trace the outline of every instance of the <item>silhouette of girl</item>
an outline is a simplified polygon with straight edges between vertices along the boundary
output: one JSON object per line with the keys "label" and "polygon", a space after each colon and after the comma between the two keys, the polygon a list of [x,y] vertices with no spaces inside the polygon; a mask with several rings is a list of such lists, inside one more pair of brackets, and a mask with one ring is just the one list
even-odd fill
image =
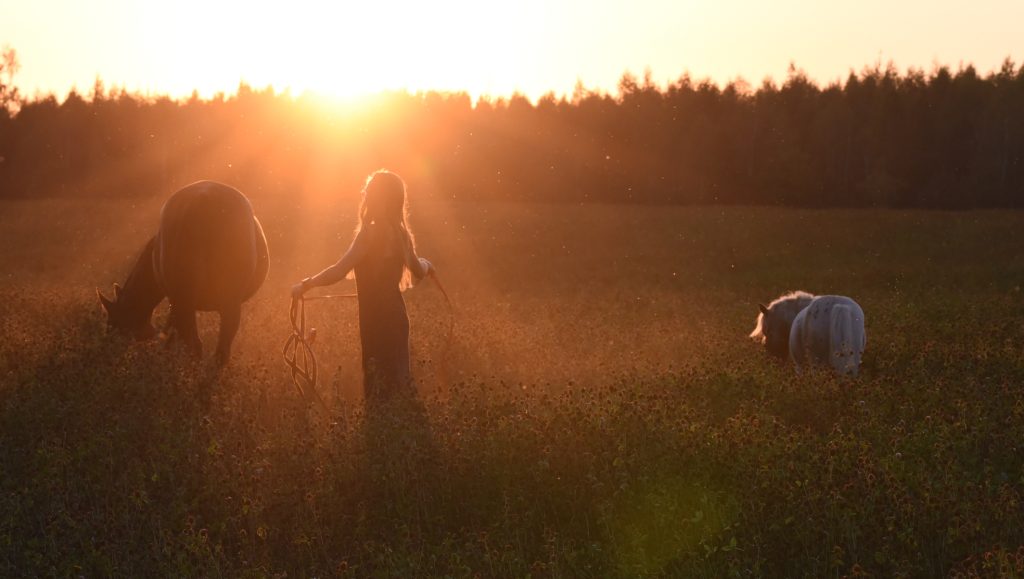
{"label": "silhouette of girl", "polygon": [[413,277],[418,281],[432,272],[432,263],[417,256],[413,236],[407,224],[407,199],[405,182],[396,174],[382,169],[370,175],[363,190],[359,224],[352,245],[335,264],[293,286],[291,295],[297,299],[312,288],[331,285],[345,278],[354,270],[358,296],[358,307],[365,395],[368,400],[388,397],[401,389],[412,386],[409,341],[409,323],[402,291],[411,285]]}

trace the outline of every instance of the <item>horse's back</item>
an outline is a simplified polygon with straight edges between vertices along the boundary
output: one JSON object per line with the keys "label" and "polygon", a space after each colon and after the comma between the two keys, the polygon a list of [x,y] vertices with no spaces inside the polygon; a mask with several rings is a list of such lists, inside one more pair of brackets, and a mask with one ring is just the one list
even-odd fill
{"label": "horse's back", "polygon": [[801,346],[812,362],[830,365],[839,372],[857,374],[866,341],[863,310],[855,301],[845,296],[828,295],[817,297],[802,311],[794,321],[792,332],[800,332]]}
{"label": "horse's back", "polygon": [[267,254],[265,237],[248,199],[239,191],[224,184],[201,180],[178,191],[169,198],[162,209],[154,265],[158,277],[172,303],[178,302],[188,307],[203,310],[215,310],[237,304],[249,298],[265,279]]}

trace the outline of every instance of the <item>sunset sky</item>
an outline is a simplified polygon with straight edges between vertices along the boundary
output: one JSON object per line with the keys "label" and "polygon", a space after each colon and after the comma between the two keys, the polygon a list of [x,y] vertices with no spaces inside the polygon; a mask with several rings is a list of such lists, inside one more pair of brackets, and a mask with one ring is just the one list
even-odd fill
{"label": "sunset sky", "polygon": [[637,0],[620,2],[601,0],[486,2],[475,0],[316,2],[305,0],[228,2],[181,0],[175,2],[0,0],[0,44],[15,48],[23,67],[14,80],[26,96],[50,92],[63,96],[72,86],[89,93],[97,75],[110,85],[157,94],[187,95],[195,88],[205,97],[218,91],[233,92],[242,80],[256,86],[291,87],[293,94],[308,90],[344,96],[397,88],[455,90],[498,95],[518,90],[534,98],[548,91],[570,93],[578,78],[589,88],[613,90],[624,70],[641,75],[648,67],[659,84],[678,78],[684,71],[722,83],[740,76],[757,86],[766,75],[782,79],[791,60],[820,82],[836,80],[871,63],[893,61],[902,72],[911,66],[930,70],[934,64],[974,63],[983,73],[998,68],[1005,56],[1024,61],[1024,1],[872,0],[833,2],[794,0]]}

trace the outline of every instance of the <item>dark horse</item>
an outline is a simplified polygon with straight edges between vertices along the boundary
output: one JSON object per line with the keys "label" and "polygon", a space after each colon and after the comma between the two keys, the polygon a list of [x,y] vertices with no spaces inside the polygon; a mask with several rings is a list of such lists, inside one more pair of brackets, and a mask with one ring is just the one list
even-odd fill
{"label": "dark horse", "polygon": [[266,279],[268,271],[268,248],[262,228],[247,198],[235,188],[213,181],[200,181],[177,191],[166,202],[161,211],[159,231],[147,243],[122,288],[115,282],[113,301],[96,291],[107,314],[109,326],[140,339],[151,337],[155,332],[151,320],[153,310],[166,296],[170,304],[169,327],[173,338],[177,335],[197,356],[203,351],[195,320],[195,311],[218,311],[221,322],[217,353],[217,361],[223,365],[229,359],[231,345],[240,323],[241,304],[254,295]]}

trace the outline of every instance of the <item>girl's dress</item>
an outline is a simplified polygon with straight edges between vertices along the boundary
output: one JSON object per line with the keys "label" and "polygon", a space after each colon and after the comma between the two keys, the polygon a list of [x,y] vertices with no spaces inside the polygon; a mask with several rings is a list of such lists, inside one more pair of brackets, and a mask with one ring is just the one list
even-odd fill
{"label": "girl's dress", "polygon": [[372,224],[367,226],[368,247],[366,253],[354,266],[358,298],[358,307],[365,395],[368,399],[373,398],[388,397],[401,389],[412,386],[409,338],[409,319],[400,286],[407,260],[404,244],[387,238],[383,231],[372,231],[379,226]]}

